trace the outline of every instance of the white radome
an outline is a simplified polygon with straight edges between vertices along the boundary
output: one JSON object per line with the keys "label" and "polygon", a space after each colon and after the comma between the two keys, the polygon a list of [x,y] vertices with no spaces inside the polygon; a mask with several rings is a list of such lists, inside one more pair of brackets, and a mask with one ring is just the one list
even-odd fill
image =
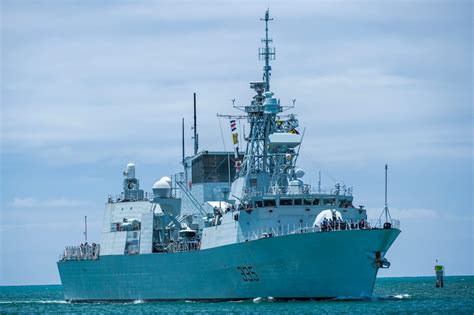
{"label": "white radome", "polygon": [[164,198],[169,198],[171,194],[171,185],[164,179],[166,178],[161,178],[160,180],[154,183],[153,188],[153,193],[155,197]]}
{"label": "white radome", "polygon": [[162,179],[161,179],[157,181],[156,181],[153,186],[153,189],[170,189],[171,187],[168,182],[167,182]]}
{"label": "white radome", "polygon": [[168,183],[170,186],[171,188],[171,185],[172,181],[170,177],[166,176],[164,178],[163,176],[160,180],[160,181],[164,181]]}

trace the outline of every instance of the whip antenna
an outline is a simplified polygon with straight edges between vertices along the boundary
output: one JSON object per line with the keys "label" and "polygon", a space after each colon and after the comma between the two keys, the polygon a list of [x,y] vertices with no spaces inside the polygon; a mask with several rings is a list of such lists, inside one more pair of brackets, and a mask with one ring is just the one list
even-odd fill
{"label": "whip antenna", "polygon": [[385,215],[385,222],[384,226],[388,226],[387,224],[388,222],[390,226],[392,221],[390,213],[388,207],[387,195],[388,179],[387,181],[388,175],[388,164],[385,164],[385,204],[384,209],[382,213],[379,218],[379,222],[381,220],[381,216],[384,215]]}

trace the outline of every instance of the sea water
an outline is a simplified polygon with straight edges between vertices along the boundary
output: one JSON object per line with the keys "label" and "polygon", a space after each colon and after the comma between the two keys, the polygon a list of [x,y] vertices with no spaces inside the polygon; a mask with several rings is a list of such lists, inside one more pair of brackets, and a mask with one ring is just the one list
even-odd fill
{"label": "sea water", "polygon": [[139,300],[127,303],[69,303],[64,300],[61,285],[29,286],[8,286],[0,287],[0,313],[16,313],[20,312],[35,313],[152,313],[185,314],[284,314],[335,313],[432,313],[474,314],[474,276],[453,276],[445,278],[445,288],[435,288],[435,277],[383,278],[377,279],[373,297],[369,299],[357,300],[345,297],[330,300],[308,301],[282,301],[269,297],[259,297],[249,300],[226,302],[195,302],[191,301],[169,302],[150,302]]}

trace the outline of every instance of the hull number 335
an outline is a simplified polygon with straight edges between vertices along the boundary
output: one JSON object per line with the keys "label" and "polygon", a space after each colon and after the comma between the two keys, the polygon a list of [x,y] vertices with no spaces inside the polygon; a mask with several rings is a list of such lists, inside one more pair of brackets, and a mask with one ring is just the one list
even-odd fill
{"label": "hull number 335", "polygon": [[240,273],[242,281],[249,282],[255,281],[259,281],[260,280],[257,274],[253,269],[253,267],[249,266],[239,266],[238,268],[237,266],[237,271]]}

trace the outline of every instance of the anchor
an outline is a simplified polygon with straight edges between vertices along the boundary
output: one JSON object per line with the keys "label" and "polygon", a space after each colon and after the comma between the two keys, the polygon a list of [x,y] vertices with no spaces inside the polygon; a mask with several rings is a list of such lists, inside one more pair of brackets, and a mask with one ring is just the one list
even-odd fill
{"label": "anchor", "polygon": [[391,263],[385,258],[381,259],[381,254],[378,250],[376,253],[375,251],[375,259],[372,264],[373,267],[376,268],[388,269],[391,265]]}

